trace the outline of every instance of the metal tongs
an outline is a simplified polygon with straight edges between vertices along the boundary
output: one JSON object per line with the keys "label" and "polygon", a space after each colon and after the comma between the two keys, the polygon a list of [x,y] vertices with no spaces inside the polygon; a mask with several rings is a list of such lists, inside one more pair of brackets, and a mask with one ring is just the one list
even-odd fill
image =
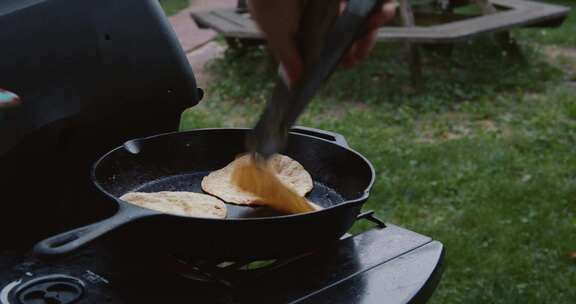
{"label": "metal tongs", "polygon": [[335,15],[338,11],[339,0],[329,0],[323,1],[313,0],[306,3],[301,22],[301,31],[298,36],[304,68],[300,80],[290,88],[282,80],[278,80],[264,111],[256,125],[249,134],[247,140],[247,148],[259,163],[265,162],[269,157],[283,150],[286,146],[289,130],[293,125],[322,84],[331,75],[343,56],[355,40],[363,35],[367,29],[369,18],[374,10],[380,8],[385,0],[350,0],[340,17]]}

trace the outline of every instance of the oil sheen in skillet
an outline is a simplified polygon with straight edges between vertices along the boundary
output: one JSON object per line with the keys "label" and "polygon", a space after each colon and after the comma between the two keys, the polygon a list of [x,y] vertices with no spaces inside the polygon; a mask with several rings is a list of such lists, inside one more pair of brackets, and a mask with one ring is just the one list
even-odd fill
{"label": "oil sheen in skillet", "polygon": [[[211,171],[204,172],[184,173],[170,176],[155,180],[142,185],[131,191],[136,192],[149,192],[172,191],[186,191],[199,193],[203,193],[201,183],[204,177],[208,175]],[[331,188],[317,181],[313,181],[313,189],[305,196],[309,201],[321,207],[326,208],[344,202],[344,198]],[[285,215],[285,213],[280,212],[268,207],[260,206],[243,206],[231,204],[227,204],[227,218],[231,219],[236,218],[259,218]]]}

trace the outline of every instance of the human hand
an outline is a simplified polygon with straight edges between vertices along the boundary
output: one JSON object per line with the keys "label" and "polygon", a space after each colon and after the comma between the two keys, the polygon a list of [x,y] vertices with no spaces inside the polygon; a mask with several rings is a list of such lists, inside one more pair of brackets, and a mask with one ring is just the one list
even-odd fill
{"label": "human hand", "polygon": [[[280,63],[279,71],[282,78],[289,83],[295,83],[299,78],[303,67],[302,60],[297,43],[297,35],[300,30],[299,25],[302,13],[307,0],[248,0],[248,6],[252,16],[266,37],[268,45],[273,55]],[[368,22],[369,30],[353,44],[344,56],[341,63],[343,67],[348,68],[355,66],[367,57],[375,45],[378,28],[394,18],[397,5],[395,1],[387,1],[380,9],[375,11]],[[340,13],[345,9],[346,0],[340,0]]]}

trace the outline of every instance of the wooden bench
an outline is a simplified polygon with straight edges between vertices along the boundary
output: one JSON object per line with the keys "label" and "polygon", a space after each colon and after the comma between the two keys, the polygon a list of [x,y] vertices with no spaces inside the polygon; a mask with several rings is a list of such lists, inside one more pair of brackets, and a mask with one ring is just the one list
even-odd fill
{"label": "wooden bench", "polygon": [[[378,42],[399,42],[404,43],[411,69],[412,81],[418,87],[421,83],[421,72],[420,57],[418,51],[419,46],[425,44],[443,44],[452,43],[468,39],[483,34],[496,33],[503,46],[512,52],[520,55],[514,41],[510,39],[508,32],[513,28],[526,27],[553,27],[561,25],[571,9],[563,6],[525,0],[416,0],[414,5],[407,0],[399,0],[399,13],[395,26],[386,26],[379,28]],[[236,8],[223,9],[191,13],[192,18],[200,28],[210,28],[221,34],[232,48],[263,43],[264,37],[255,24],[246,9],[245,1],[239,1]],[[474,4],[480,8],[481,14],[473,15],[460,14],[453,12],[457,7]],[[439,17],[448,21],[430,25],[420,25],[418,21],[425,17]]]}
{"label": "wooden bench", "polygon": [[507,31],[513,28],[529,26],[538,26],[547,27],[560,25],[567,16],[569,12],[569,8],[563,6],[547,4],[524,0],[491,0],[491,2],[485,1],[495,7],[493,12],[486,11],[484,15],[448,23],[429,26],[416,26],[394,27],[388,26],[380,28],[378,35],[378,41],[405,41],[417,43],[447,43],[467,39],[480,34],[491,33],[503,31]]}

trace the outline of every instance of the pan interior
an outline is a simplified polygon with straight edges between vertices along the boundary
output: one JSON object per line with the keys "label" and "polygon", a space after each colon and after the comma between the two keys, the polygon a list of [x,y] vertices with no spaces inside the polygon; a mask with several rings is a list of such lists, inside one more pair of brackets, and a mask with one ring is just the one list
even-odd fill
{"label": "pan interior", "polygon": [[[201,182],[204,176],[209,175],[210,171],[192,172],[168,176],[148,182],[130,191],[145,192],[174,191],[184,191],[200,193],[204,193],[201,187]],[[331,188],[319,182],[314,181],[314,188],[305,196],[308,200],[324,208],[326,208],[344,202],[344,198]],[[263,206],[256,207],[227,204],[228,212],[227,218],[258,218],[285,215],[270,208]]]}

